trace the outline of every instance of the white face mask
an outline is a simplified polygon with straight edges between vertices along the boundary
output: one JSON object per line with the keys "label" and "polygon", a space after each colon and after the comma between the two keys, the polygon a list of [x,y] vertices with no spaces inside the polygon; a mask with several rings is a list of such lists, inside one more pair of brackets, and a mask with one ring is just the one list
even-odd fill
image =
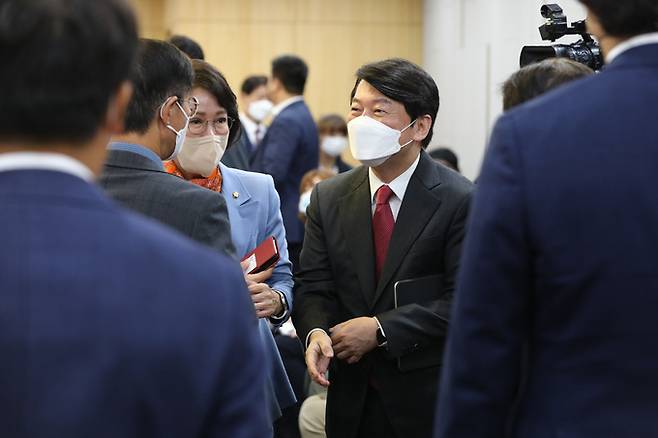
{"label": "white face mask", "polygon": [[329,155],[333,157],[339,156],[348,145],[348,141],[346,137],[339,135],[334,136],[328,136],[324,137],[322,141],[321,146],[322,151]]}
{"label": "white face mask", "polygon": [[263,121],[270,113],[273,107],[273,103],[266,99],[255,101],[249,104],[247,111],[250,117],[259,122]]}
{"label": "white face mask", "polygon": [[409,145],[414,140],[411,140],[403,145],[400,145],[399,141],[402,133],[417,121],[413,121],[403,129],[399,131],[367,116],[363,115],[351,120],[348,124],[348,131],[350,148],[353,156],[365,166],[376,167],[382,164],[393,155],[400,151],[402,147]]}
{"label": "white face mask", "polygon": [[186,137],[183,148],[175,159],[176,165],[183,170],[188,173],[201,175],[205,177],[210,176],[218,165],[226,149],[228,138],[228,134],[223,135],[212,135],[201,137]]}
{"label": "white face mask", "polygon": [[308,190],[300,195],[299,206],[299,211],[300,213],[305,215],[306,214],[306,210],[310,203],[312,190]]}
{"label": "white face mask", "polygon": [[[186,119],[184,127],[178,131],[169,124],[165,126],[176,134],[176,139],[175,146],[174,150],[170,156],[163,161],[168,161],[174,159],[180,152],[186,137],[186,134],[190,119],[185,112],[178,101],[176,104]],[[163,111],[166,101],[160,108],[160,116],[164,121]]]}

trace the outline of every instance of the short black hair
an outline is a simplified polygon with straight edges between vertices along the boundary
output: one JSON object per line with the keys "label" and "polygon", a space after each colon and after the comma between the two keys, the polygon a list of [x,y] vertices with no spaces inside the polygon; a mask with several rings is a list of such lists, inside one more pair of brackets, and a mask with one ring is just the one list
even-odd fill
{"label": "short black hair", "polygon": [[442,147],[442,148],[435,149],[429,152],[429,156],[435,160],[439,160],[443,161],[448,164],[449,167],[458,172],[460,172],[458,156],[449,148]]}
{"label": "short black hair", "polygon": [[230,87],[223,74],[210,64],[201,60],[193,60],[192,63],[194,71],[194,80],[193,87],[199,87],[211,93],[216,99],[219,105],[227,111],[227,116],[234,120],[229,133],[229,141],[227,148],[231,146],[240,136],[241,132],[241,127],[236,96]]}
{"label": "short black hair", "polygon": [[143,134],[148,130],[160,107],[169,96],[176,96],[182,99],[191,90],[193,79],[193,73],[190,59],[181,51],[171,44],[164,41],[146,39],[142,39],[139,46],[136,67],[132,78],[134,90],[133,96],[128,106],[125,124],[125,131]]}
{"label": "short black hair", "polygon": [[0,117],[0,136],[3,140],[39,142],[83,142],[93,138],[106,114],[111,97],[116,93],[121,83],[129,79],[137,46],[137,30],[136,21],[132,11],[123,0],[3,0],[0,4]]}
{"label": "short black hair", "polygon": [[503,97],[503,107],[505,111],[532,99],[568,82],[585,77],[595,73],[592,69],[585,65],[565,58],[549,58],[537,63],[531,64],[522,68],[510,76],[508,80],[504,82],[502,87]]}
{"label": "short black hair", "polygon": [[253,75],[247,77],[243,82],[241,86],[241,92],[247,95],[251,94],[256,88],[266,85],[268,80],[267,76],[263,75]]}
{"label": "short black hair", "polygon": [[272,77],[278,79],[282,84],[285,90],[290,94],[299,95],[303,94],[308,74],[308,66],[300,57],[293,55],[283,55],[276,58],[272,61]]}
{"label": "short black hair", "polygon": [[610,35],[618,37],[629,37],[641,34],[654,32],[658,31],[658,2],[655,0],[580,0],[585,5],[595,14],[604,30]]}
{"label": "short black hair", "polygon": [[385,96],[404,105],[406,111],[412,120],[428,114],[433,120],[427,136],[421,143],[424,149],[429,145],[433,134],[433,130],[440,103],[438,87],[433,79],[427,72],[417,65],[407,60],[399,58],[392,58],[364,65],[357,70],[356,75],[357,79],[351,93],[350,102],[354,97],[359,84],[363,79]]}
{"label": "short black hair", "polygon": [[204,60],[205,56],[202,48],[197,42],[190,38],[186,36],[180,35],[174,35],[168,41],[175,46],[192,59],[197,59]]}

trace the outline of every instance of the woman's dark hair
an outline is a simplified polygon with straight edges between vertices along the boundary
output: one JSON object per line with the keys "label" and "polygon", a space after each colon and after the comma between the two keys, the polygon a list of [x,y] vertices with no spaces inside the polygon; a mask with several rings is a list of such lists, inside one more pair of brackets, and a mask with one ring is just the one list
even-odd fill
{"label": "woman's dark hair", "polygon": [[329,114],[320,118],[317,123],[317,129],[319,134],[322,135],[326,134],[330,132],[339,132],[346,136],[348,135],[346,122],[344,118],[337,114]]}
{"label": "woman's dark hair", "polygon": [[300,58],[294,55],[283,55],[276,58],[272,61],[272,77],[277,79],[280,81],[287,92],[294,95],[303,95],[308,75],[308,68],[305,62]]}
{"label": "woman's dark hair", "polygon": [[239,139],[242,130],[238,110],[237,100],[235,95],[222,73],[210,64],[201,60],[193,60],[192,64],[194,72],[194,76],[193,87],[198,87],[207,91],[215,97],[219,105],[226,110],[228,117],[234,120],[230,129],[227,149]]}
{"label": "woman's dark hair", "polygon": [[654,0],[580,0],[586,6],[595,14],[604,30],[610,35],[618,37],[629,37],[645,33],[649,33],[658,31],[658,1]]}
{"label": "woman's dark hair", "polygon": [[248,95],[252,93],[256,88],[266,85],[268,80],[267,76],[261,75],[253,75],[246,78],[243,82],[241,88],[241,93]]}
{"label": "woman's dark hair", "polygon": [[0,135],[3,140],[43,142],[85,142],[94,136],[106,114],[111,97],[116,93],[120,84],[130,78],[138,42],[136,21],[132,11],[123,0],[3,0],[0,4]]}
{"label": "woman's dark hair", "polygon": [[363,79],[388,98],[403,104],[408,115],[413,120],[428,114],[433,120],[428,134],[421,144],[424,149],[431,141],[433,130],[440,104],[438,87],[433,79],[427,72],[417,65],[405,59],[394,58],[363,65],[356,73],[357,78],[351,94],[350,102],[354,97],[359,84]]}
{"label": "woman's dark hair", "polygon": [[185,36],[179,35],[174,35],[168,41],[175,46],[189,57],[192,59],[197,59],[204,60],[205,56],[203,51],[201,47],[197,42],[190,38]]}
{"label": "woman's dark hair", "polygon": [[127,110],[125,122],[125,131],[145,134],[165,100],[172,96],[178,96],[180,100],[188,93],[192,85],[193,75],[190,59],[182,52],[170,43],[158,40],[142,39],[139,46],[137,60],[132,79],[134,92]]}
{"label": "woman's dark hair", "polygon": [[513,74],[502,86],[503,100],[503,107],[505,111],[543,94],[552,89],[569,82],[585,77],[595,72],[587,66],[565,58],[550,58],[540,62],[526,66]]}

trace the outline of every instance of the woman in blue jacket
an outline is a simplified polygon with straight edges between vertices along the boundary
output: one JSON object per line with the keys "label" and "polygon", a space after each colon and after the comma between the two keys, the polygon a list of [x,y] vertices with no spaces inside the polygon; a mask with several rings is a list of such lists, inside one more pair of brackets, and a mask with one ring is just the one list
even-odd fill
{"label": "woman in blue jacket", "polygon": [[192,93],[199,102],[197,113],[190,121],[185,142],[177,158],[165,164],[167,171],[203,187],[222,193],[226,200],[231,228],[231,236],[240,260],[272,235],[276,238],[280,256],[278,263],[272,268],[262,273],[245,276],[258,318],[265,350],[270,365],[266,388],[272,422],[281,415],[281,410],[295,403],[296,399],[287,376],[268,323],[279,325],[289,319],[292,303],[292,289],[293,283],[284,227],[280,210],[280,201],[271,176],[230,168],[220,163],[223,154],[228,147],[239,138],[241,131],[235,95],[222,74],[206,61],[193,60],[195,78]]}

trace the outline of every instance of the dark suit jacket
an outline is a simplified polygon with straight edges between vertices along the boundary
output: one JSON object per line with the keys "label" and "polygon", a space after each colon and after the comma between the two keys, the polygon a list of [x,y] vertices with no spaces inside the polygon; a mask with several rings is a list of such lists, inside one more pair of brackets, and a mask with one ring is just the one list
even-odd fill
{"label": "dark suit jacket", "polygon": [[303,239],[304,227],[298,217],[300,183],[304,174],[310,170],[317,168],[319,160],[318,134],[314,120],[305,103],[301,101],[291,104],[275,117],[265,136],[258,147],[252,161],[252,170],[269,174],[273,177],[275,185],[281,199],[281,208],[288,241],[292,244],[299,244]]}
{"label": "dark suit jacket", "polygon": [[248,171],[250,170],[250,164],[252,147],[247,135],[243,130],[238,140],[229,147],[222,158],[221,162],[228,167]]}
{"label": "dark suit jacket", "polygon": [[[442,348],[450,306],[472,186],[465,178],[433,162],[425,152],[421,152],[421,158],[407,188],[390,243],[388,255],[379,283],[375,279],[375,263],[372,234],[371,198],[367,168],[362,166],[322,182],[314,190],[307,212],[306,233],[301,258],[301,270],[297,279],[293,319],[300,339],[304,340],[311,329],[321,328],[328,332],[333,325],[356,317],[377,316],[388,338],[388,349],[378,348],[353,366],[335,358],[331,363],[327,411],[327,431],[329,437],[353,437],[357,431],[369,380],[378,382],[381,398],[398,437],[427,437],[431,435],[440,364],[436,352]],[[434,275],[443,274],[443,290],[436,290],[436,299],[426,306],[410,305],[394,309],[394,285],[397,281]],[[405,373],[398,370],[396,358],[407,358],[413,355],[418,364],[417,368]]]}
{"label": "dark suit jacket", "polygon": [[654,347],[658,333],[658,171],[658,43],[625,51],[599,75],[568,85],[503,116],[496,125],[481,174],[468,231],[440,397],[437,436],[448,438],[502,437],[524,373],[520,366],[525,344],[529,346],[527,380],[513,423],[512,436],[525,438],[572,437],[658,437],[658,350]]}
{"label": "dark suit jacket", "polygon": [[130,209],[139,212],[171,227],[193,239],[234,257],[235,251],[231,238],[226,202],[221,194],[202,188],[173,175],[167,173],[150,160],[138,154],[126,151],[110,150],[107,159],[104,171],[99,180],[100,185],[108,195]]}
{"label": "dark suit jacket", "polygon": [[244,437],[261,438],[267,433],[260,340],[253,311],[238,263],[189,240],[159,224],[118,207],[93,186],[73,176],[59,172],[22,170],[0,173],[0,357],[0,436],[16,438]]}

